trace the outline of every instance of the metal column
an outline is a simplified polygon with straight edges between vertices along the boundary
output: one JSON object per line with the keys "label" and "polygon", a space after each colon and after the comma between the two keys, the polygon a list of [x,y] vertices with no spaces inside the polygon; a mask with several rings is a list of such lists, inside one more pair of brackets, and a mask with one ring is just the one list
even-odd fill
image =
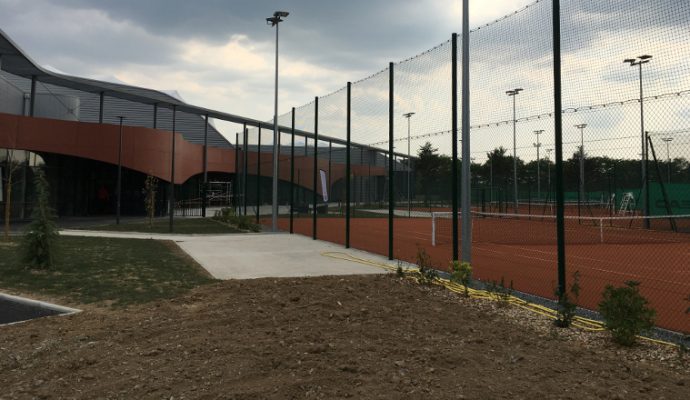
{"label": "metal column", "polygon": [[561,297],[566,293],[566,274],[564,214],[564,193],[563,168],[562,114],[561,53],[560,10],[560,0],[553,0],[552,7],[553,51],[554,95],[555,144],[556,170],[556,209],[557,231],[558,292]]}
{"label": "metal column", "polygon": [[259,224],[260,222],[260,204],[261,198],[260,200],[261,194],[261,125],[258,128],[258,135],[257,158],[257,165],[256,172],[257,170],[256,181],[256,223]]}
{"label": "metal column", "polygon": [[[462,167],[461,196],[462,216],[462,225],[461,229],[462,237],[462,262],[471,263],[472,255],[472,227],[471,204],[471,154],[470,150],[471,146],[470,133],[470,56],[469,43],[470,39],[469,30],[469,0],[463,0],[462,69],[462,158],[463,162]],[[453,91],[457,94],[457,86]]]}
{"label": "metal column", "polygon": [[[208,178],[207,163],[207,155],[208,133],[208,114],[206,114],[205,117],[204,135],[203,154],[203,178],[202,201],[202,217],[206,217],[207,195]],[[235,146],[235,158],[237,158],[237,146]]]}
{"label": "metal column", "polygon": [[247,215],[248,195],[247,190],[248,168],[249,149],[248,148],[248,131],[245,122],[243,125],[243,166],[244,164],[243,171],[243,215],[245,216]]}
{"label": "metal column", "polygon": [[290,157],[291,161],[290,166],[290,206],[289,227],[289,231],[291,234],[294,233],[293,219],[294,217],[294,194],[295,190],[294,183],[294,171],[295,161],[294,157],[295,137],[295,109],[296,108],[292,107],[291,114],[291,142]]}
{"label": "metal column", "polygon": [[31,91],[30,95],[29,116],[34,118],[35,110],[36,87],[37,80],[37,77],[34,75],[32,75],[31,80]]}
{"label": "metal column", "polygon": [[318,182],[317,178],[318,174],[318,110],[318,97],[315,97],[315,109],[314,132],[314,150],[313,173],[313,216],[312,220],[313,230],[313,239],[316,240],[317,238],[317,186]]}
{"label": "metal column", "polygon": [[346,141],[346,168],[345,172],[346,196],[346,208],[345,219],[346,217],[345,247],[350,248],[350,216],[351,208],[350,210],[351,194],[351,82],[347,82],[347,104]]}
{"label": "metal column", "polygon": [[122,170],[122,155],[123,133],[123,116],[119,116],[119,132],[118,155],[117,180],[116,193],[117,198],[116,201],[116,224],[119,225],[120,224],[121,210],[121,192]]}
{"label": "metal column", "polygon": [[102,91],[101,90],[99,97],[99,124],[101,124],[103,123],[104,111],[104,103],[105,93]]}
{"label": "metal column", "polygon": [[393,260],[394,236],[394,203],[395,199],[394,192],[394,119],[393,115],[394,107],[394,63],[390,61],[389,66],[389,152],[388,156],[389,182],[388,181],[389,186],[388,190],[389,196],[389,213],[388,217],[389,221],[389,232],[388,255],[389,260]]}
{"label": "metal column", "polygon": [[[451,84],[452,134],[451,138],[452,142],[452,170],[451,174],[452,178],[451,186],[452,196],[452,260],[459,260],[459,251],[458,244],[459,240],[458,219],[458,177],[457,173],[458,155],[458,127],[457,120],[458,116],[457,97],[457,34],[453,32],[451,51],[452,51]],[[463,167],[467,160],[463,159]]]}
{"label": "metal column", "polygon": [[173,105],[172,128],[172,142],[171,165],[170,195],[169,198],[169,231],[172,233],[174,230],[174,222],[175,200],[175,161],[176,129],[176,107],[177,106]]}

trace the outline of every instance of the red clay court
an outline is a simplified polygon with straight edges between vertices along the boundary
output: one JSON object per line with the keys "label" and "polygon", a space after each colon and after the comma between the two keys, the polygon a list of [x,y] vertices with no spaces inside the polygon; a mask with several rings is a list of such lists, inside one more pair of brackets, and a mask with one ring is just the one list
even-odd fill
{"label": "red clay court", "polygon": [[[690,293],[690,234],[673,232],[663,229],[664,223],[656,220],[651,230],[643,230],[632,224],[615,221],[603,227],[580,221],[568,220],[566,224],[566,259],[568,286],[575,271],[580,273],[581,294],[578,304],[585,308],[596,310],[605,284],[620,285],[629,280],[641,282],[640,290],[657,312],[656,324],[660,327],[686,333],[690,332],[690,319],[685,311],[690,305],[686,300]],[[506,285],[512,281],[515,290],[552,299],[557,283],[557,256],[555,223],[535,217],[528,220],[519,219],[475,218],[473,225],[473,277],[484,281],[505,279]],[[396,218],[394,222],[394,258],[415,263],[418,248],[424,248],[438,269],[447,270],[452,256],[450,227],[437,227],[437,246],[432,246],[431,217]],[[388,221],[386,216],[351,219],[350,247],[388,256]],[[345,245],[345,219],[338,217],[319,217],[317,221],[317,239]],[[310,217],[294,217],[294,232],[312,237],[312,221]],[[288,231],[289,218],[279,218],[279,228]],[[603,231],[605,243],[600,243]]]}

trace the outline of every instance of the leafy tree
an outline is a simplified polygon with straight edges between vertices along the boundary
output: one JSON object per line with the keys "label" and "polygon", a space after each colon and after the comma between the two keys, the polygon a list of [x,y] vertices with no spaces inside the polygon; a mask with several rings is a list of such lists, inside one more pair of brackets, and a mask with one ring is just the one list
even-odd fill
{"label": "leafy tree", "polygon": [[54,245],[58,235],[54,211],[50,206],[49,201],[49,185],[42,169],[37,169],[35,172],[34,182],[36,199],[32,215],[32,221],[28,228],[22,240],[22,249],[24,261],[37,268],[48,268],[53,265]]}

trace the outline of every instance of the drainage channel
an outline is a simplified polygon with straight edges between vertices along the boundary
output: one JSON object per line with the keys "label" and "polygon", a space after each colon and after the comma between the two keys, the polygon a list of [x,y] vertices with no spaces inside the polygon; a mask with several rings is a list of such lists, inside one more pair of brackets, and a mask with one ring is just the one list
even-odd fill
{"label": "drainage channel", "polygon": [[0,326],[22,322],[42,317],[58,315],[69,315],[82,311],[77,309],[57,305],[49,303],[1,293],[0,294]]}

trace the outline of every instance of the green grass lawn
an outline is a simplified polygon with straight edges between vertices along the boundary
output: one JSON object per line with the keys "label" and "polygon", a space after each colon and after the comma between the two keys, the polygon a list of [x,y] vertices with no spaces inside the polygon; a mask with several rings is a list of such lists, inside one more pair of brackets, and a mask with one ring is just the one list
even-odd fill
{"label": "green grass lawn", "polygon": [[47,270],[31,270],[21,260],[17,239],[13,242],[0,242],[0,289],[12,289],[25,293],[33,293],[59,296],[81,304],[90,303],[118,306],[148,302],[157,299],[174,297],[192,288],[216,281],[172,242],[166,241],[60,236],[57,241],[54,266]]}
{"label": "green grass lawn", "polygon": [[[241,233],[242,231],[227,224],[222,223],[209,218],[180,218],[174,220],[174,229],[173,233],[186,234],[212,234],[235,233]],[[159,233],[169,233],[169,220],[158,218],[153,221],[152,227],[149,227],[148,222],[133,222],[123,223],[119,225],[114,224],[104,225],[97,225],[81,227],[76,229],[128,232]]]}

